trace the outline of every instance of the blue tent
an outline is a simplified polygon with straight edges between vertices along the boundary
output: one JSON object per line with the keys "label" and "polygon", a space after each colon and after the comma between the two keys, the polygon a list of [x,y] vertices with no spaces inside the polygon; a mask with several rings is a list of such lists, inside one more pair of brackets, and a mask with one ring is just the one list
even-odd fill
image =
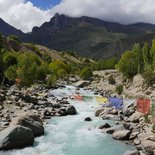
{"label": "blue tent", "polygon": [[124,99],[115,97],[111,97],[107,100],[109,100],[110,106],[114,107],[118,109],[122,108],[123,104],[123,100]]}

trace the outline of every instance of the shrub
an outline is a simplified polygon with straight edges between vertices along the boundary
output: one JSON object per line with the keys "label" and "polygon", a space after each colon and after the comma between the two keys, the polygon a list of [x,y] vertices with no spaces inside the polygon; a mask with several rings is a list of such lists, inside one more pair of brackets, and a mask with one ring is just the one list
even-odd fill
{"label": "shrub", "polygon": [[116,87],[116,91],[118,95],[121,95],[123,91],[123,85],[119,85]]}
{"label": "shrub", "polygon": [[116,82],[113,76],[114,75],[110,75],[108,79],[109,84],[110,84],[114,85]]}
{"label": "shrub", "polygon": [[92,70],[90,68],[84,67],[86,68],[83,68],[80,74],[80,77],[84,80],[89,80],[92,76]]}
{"label": "shrub", "polygon": [[152,68],[148,69],[143,73],[144,80],[145,78],[145,83],[149,86],[153,86],[151,85],[155,84],[155,72],[151,70],[153,69],[150,69]]}
{"label": "shrub", "polygon": [[18,36],[14,35],[9,35],[11,36],[7,37],[19,43],[21,43],[21,41]]}
{"label": "shrub", "polygon": [[57,80],[57,77],[54,75],[50,75],[48,78],[47,83],[47,87],[50,87],[56,84]]}
{"label": "shrub", "polygon": [[131,78],[135,75],[137,74],[137,68],[138,64],[136,56],[134,52],[128,51],[124,53],[121,58],[119,62],[116,66],[117,69],[123,73],[123,75],[127,77],[127,78]]}

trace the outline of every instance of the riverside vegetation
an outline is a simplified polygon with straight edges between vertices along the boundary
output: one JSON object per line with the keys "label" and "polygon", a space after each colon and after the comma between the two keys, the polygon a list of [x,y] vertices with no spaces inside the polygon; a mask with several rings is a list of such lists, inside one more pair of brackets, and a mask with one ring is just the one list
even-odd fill
{"label": "riverside vegetation", "polygon": [[[155,83],[154,68],[155,70],[155,40],[153,40],[151,45],[145,43],[142,48],[138,43],[134,45],[132,50],[124,53],[120,59],[115,57],[105,60],[97,62],[97,61],[80,57],[69,51],[61,53],[51,52],[44,47],[38,45],[26,44],[22,43],[16,36],[10,36],[6,38],[0,34],[0,79],[2,86],[0,94],[1,107],[0,105],[2,121],[3,123],[1,126],[2,133],[4,140],[7,135],[10,139],[8,145],[4,145],[6,141],[0,145],[1,150],[7,150],[17,148],[22,148],[33,144],[34,137],[44,134],[44,130],[43,123],[44,119],[48,119],[54,116],[58,116],[75,115],[77,112],[74,106],[70,105],[65,97],[61,100],[60,100],[53,96],[53,101],[51,102],[47,101],[48,95],[48,90],[54,88],[62,87],[66,84],[73,84],[81,79],[89,81],[82,81],[80,85],[86,89],[90,89],[107,96],[117,92],[118,96],[124,94],[124,88],[123,81],[125,84],[128,80],[130,83],[136,74],[141,74],[145,80],[144,79],[146,87],[152,87]],[[96,111],[96,116],[99,116],[104,119],[111,119],[115,120],[114,116],[117,116],[116,122],[122,126],[122,128],[118,130],[110,129],[105,131],[105,129],[110,128],[110,124],[100,127],[105,132],[113,133],[113,138],[121,140],[129,140],[141,150],[147,154],[152,155],[155,148],[151,126],[152,120],[150,119],[146,122],[143,116],[135,111],[135,106],[133,105],[123,111],[118,111],[115,109],[109,109],[103,108]],[[108,87],[115,85],[115,92],[111,91],[111,92],[97,89],[93,83],[97,82],[99,85],[101,80],[108,82]],[[115,69],[115,68],[121,72],[115,71],[109,74],[106,70],[104,76],[92,72],[98,70]],[[18,108],[14,110],[6,110],[4,109],[9,106],[17,106]],[[121,74],[122,82],[120,83],[117,82],[117,74]],[[16,133],[16,138],[12,142],[11,132]],[[25,139],[24,143],[19,143],[20,139]],[[151,139],[146,139],[145,143],[140,143],[146,138],[150,138],[151,135]],[[144,133],[148,130],[150,134],[146,136]],[[120,131],[123,127],[123,130],[120,134]],[[63,85],[59,84],[64,81]],[[136,151],[135,154],[141,153]],[[15,116],[17,118],[12,121]],[[14,84],[18,86],[16,88]],[[10,88],[7,86],[13,86]],[[138,135],[143,137],[138,137]],[[122,124],[123,120],[124,124]]]}

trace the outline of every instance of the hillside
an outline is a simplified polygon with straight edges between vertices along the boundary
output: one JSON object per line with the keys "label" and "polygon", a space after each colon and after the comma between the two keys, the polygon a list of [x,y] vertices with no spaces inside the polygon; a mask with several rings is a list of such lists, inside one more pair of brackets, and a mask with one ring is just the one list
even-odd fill
{"label": "hillside", "polygon": [[3,36],[2,37],[2,43],[1,41],[2,46],[6,51],[19,52],[28,52],[33,53],[40,57],[41,58],[43,58],[45,56],[49,57],[53,60],[51,61],[57,60],[66,61],[68,63],[73,63],[78,64],[82,63],[85,59],[86,58],[79,57],[75,57],[66,53],[62,53],[48,48],[44,46],[31,44],[32,43],[26,43],[18,42],[15,40],[8,37],[9,38],[7,38]]}

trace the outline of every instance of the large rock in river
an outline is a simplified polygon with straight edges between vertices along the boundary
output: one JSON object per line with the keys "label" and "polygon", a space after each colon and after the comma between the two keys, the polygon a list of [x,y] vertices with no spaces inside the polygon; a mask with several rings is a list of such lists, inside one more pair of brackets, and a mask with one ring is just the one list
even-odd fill
{"label": "large rock in river", "polygon": [[129,140],[129,139],[131,132],[130,130],[120,130],[122,131],[117,131],[113,133],[112,137],[117,140]]}
{"label": "large rock in river", "polygon": [[34,139],[34,137],[31,129],[21,126],[15,125],[17,126],[11,126],[0,132],[0,150],[8,150],[20,148],[24,148],[24,147],[33,145]]}
{"label": "large rock in river", "polygon": [[74,106],[70,105],[66,107],[66,113],[69,115],[73,115],[77,114],[77,112]]}
{"label": "large rock in river", "polygon": [[136,150],[128,150],[130,151],[126,151],[123,155],[140,155],[140,153]]}
{"label": "large rock in river", "polygon": [[20,115],[15,119],[11,122],[11,125],[18,125],[26,127],[32,130],[34,136],[37,137],[35,136],[40,136],[44,134],[44,129],[43,124],[40,118],[38,117],[40,116],[33,113],[29,112],[27,113],[22,114],[24,115]]}

